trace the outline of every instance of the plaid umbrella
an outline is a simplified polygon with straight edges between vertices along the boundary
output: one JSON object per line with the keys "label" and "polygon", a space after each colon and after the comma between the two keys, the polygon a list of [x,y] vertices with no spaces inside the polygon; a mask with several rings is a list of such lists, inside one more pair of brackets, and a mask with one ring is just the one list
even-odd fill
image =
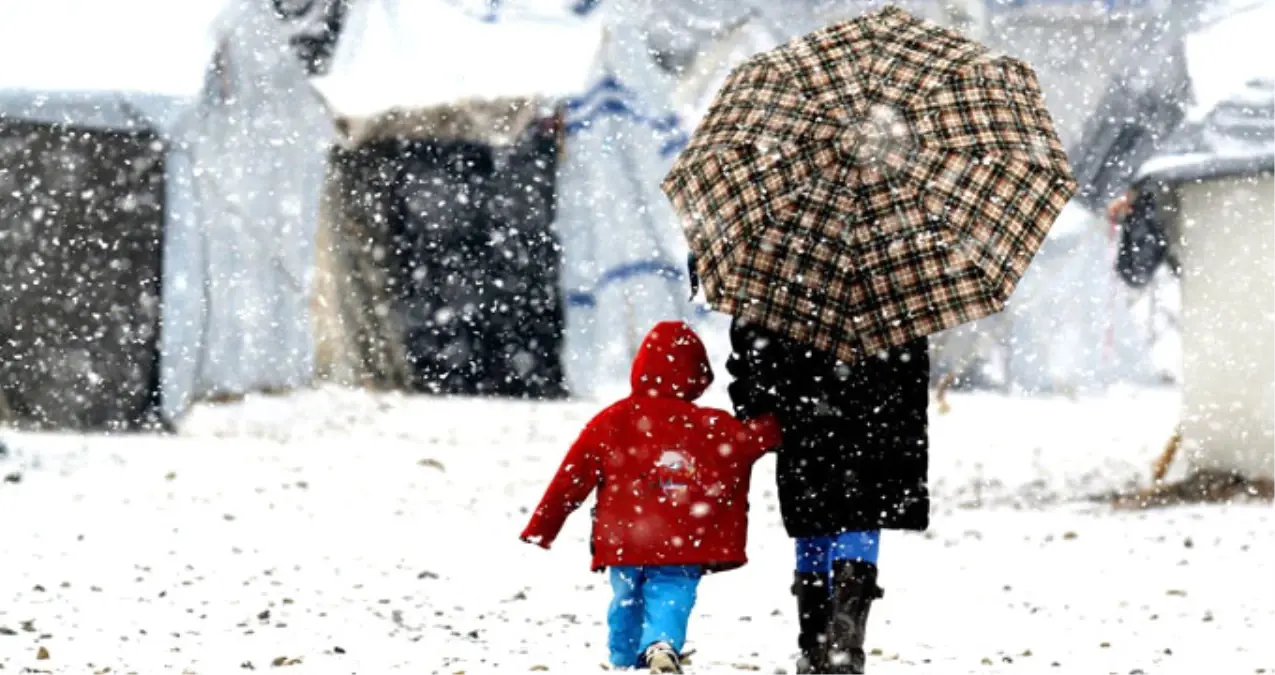
{"label": "plaid umbrella", "polygon": [[1000,311],[1076,186],[1032,69],[1021,61],[992,53],[982,45],[891,6],[821,30],[754,57],[734,70],[662,185],[680,215],[710,305],[849,360]]}

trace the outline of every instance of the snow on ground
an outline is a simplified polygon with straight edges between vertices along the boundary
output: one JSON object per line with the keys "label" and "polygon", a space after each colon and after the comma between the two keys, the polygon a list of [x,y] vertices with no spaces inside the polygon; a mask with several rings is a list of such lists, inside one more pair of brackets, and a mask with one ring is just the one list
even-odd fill
{"label": "snow on ground", "polygon": [[[10,456],[0,460],[0,474],[21,474],[20,482],[0,482],[0,667],[4,672],[225,673],[280,668],[299,673],[597,672],[605,658],[603,616],[610,594],[604,577],[587,572],[587,510],[576,515],[551,553],[518,543],[515,538],[574,432],[598,406],[595,402],[551,405],[445,400],[324,390],[195,410],[178,437],[3,434]],[[870,672],[1275,673],[1275,586],[1275,522],[1267,506],[1190,507],[1144,512],[1116,512],[1087,496],[1139,480],[1171,430],[1178,401],[1172,393],[1140,390],[1087,399],[1008,399],[993,395],[952,395],[950,414],[932,416],[935,509],[930,533],[886,535],[882,563],[886,597],[873,609]],[[791,672],[795,621],[788,585],[792,555],[777,518],[772,458],[756,472],[749,567],[705,580],[692,628],[693,672]]]}

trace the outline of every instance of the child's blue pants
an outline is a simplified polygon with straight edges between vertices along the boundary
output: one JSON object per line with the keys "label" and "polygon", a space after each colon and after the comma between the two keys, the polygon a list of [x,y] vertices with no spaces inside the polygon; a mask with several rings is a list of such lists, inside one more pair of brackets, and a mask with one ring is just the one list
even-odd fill
{"label": "child's blue pants", "polygon": [[834,561],[843,560],[855,560],[877,564],[879,555],[880,541],[880,530],[845,532],[832,536],[796,538],[796,572],[807,574],[820,573],[826,577],[826,587],[831,591],[833,587],[831,576]]}
{"label": "child's blue pants", "polygon": [[698,585],[702,576],[702,568],[697,566],[633,566],[611,567],[610,572],[614,597],[608,613],[610,661],[614,667],[633,667],[638,665],[643,652],[652,644],[664,642],[680,653],[685,642],[689,617],[696,600]]}

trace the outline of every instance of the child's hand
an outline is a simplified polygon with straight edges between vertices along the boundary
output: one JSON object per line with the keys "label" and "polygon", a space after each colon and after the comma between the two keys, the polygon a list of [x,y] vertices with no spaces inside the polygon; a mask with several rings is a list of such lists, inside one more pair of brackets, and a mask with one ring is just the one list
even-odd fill
{"label": "child's hand", "polygon": [[763,448],[767,451],[777,451],[782,441],[782,435],[777,417],[772,413],[767,413],[759,417],[745,421],[745,423]]}

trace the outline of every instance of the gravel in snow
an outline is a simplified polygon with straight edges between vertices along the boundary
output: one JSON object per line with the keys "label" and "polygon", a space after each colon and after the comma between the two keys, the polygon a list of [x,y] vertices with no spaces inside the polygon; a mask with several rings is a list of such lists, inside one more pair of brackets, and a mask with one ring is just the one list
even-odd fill
{"label": "gravel in snow", "polygon": [[[599,404],[523,404],[431,399],[325,389],[196,409],[172,437],[4,434],[0,474],[18,476],[0,486],[0,671],[59,673],[228,673],[252,670],[316,673],[600,672],[605,656],[606,577],[588,573],[586,504],[551,553],[518,543],[516,536],[572,437]],[[881,558],[885,599],[875,606],[869,632],[870,672],[1275,673],[1275,523],[1268,505],[1227,505],[1121,513],[1087,497],[1137,482],[1172,430],[1177,401],[1170,392],[1132,390],[1090,399],[1013,399],[992,395],[952,395],[949,415],[933,415],[934,524],[927,534],[886,534]],[[791,672],[795,633],[793,602],[787,593],[792,551],[779,523],[773,491],[773,458],[760,464],[754,484],[749,567],[705,580],[691,628],[692,672]]]}

